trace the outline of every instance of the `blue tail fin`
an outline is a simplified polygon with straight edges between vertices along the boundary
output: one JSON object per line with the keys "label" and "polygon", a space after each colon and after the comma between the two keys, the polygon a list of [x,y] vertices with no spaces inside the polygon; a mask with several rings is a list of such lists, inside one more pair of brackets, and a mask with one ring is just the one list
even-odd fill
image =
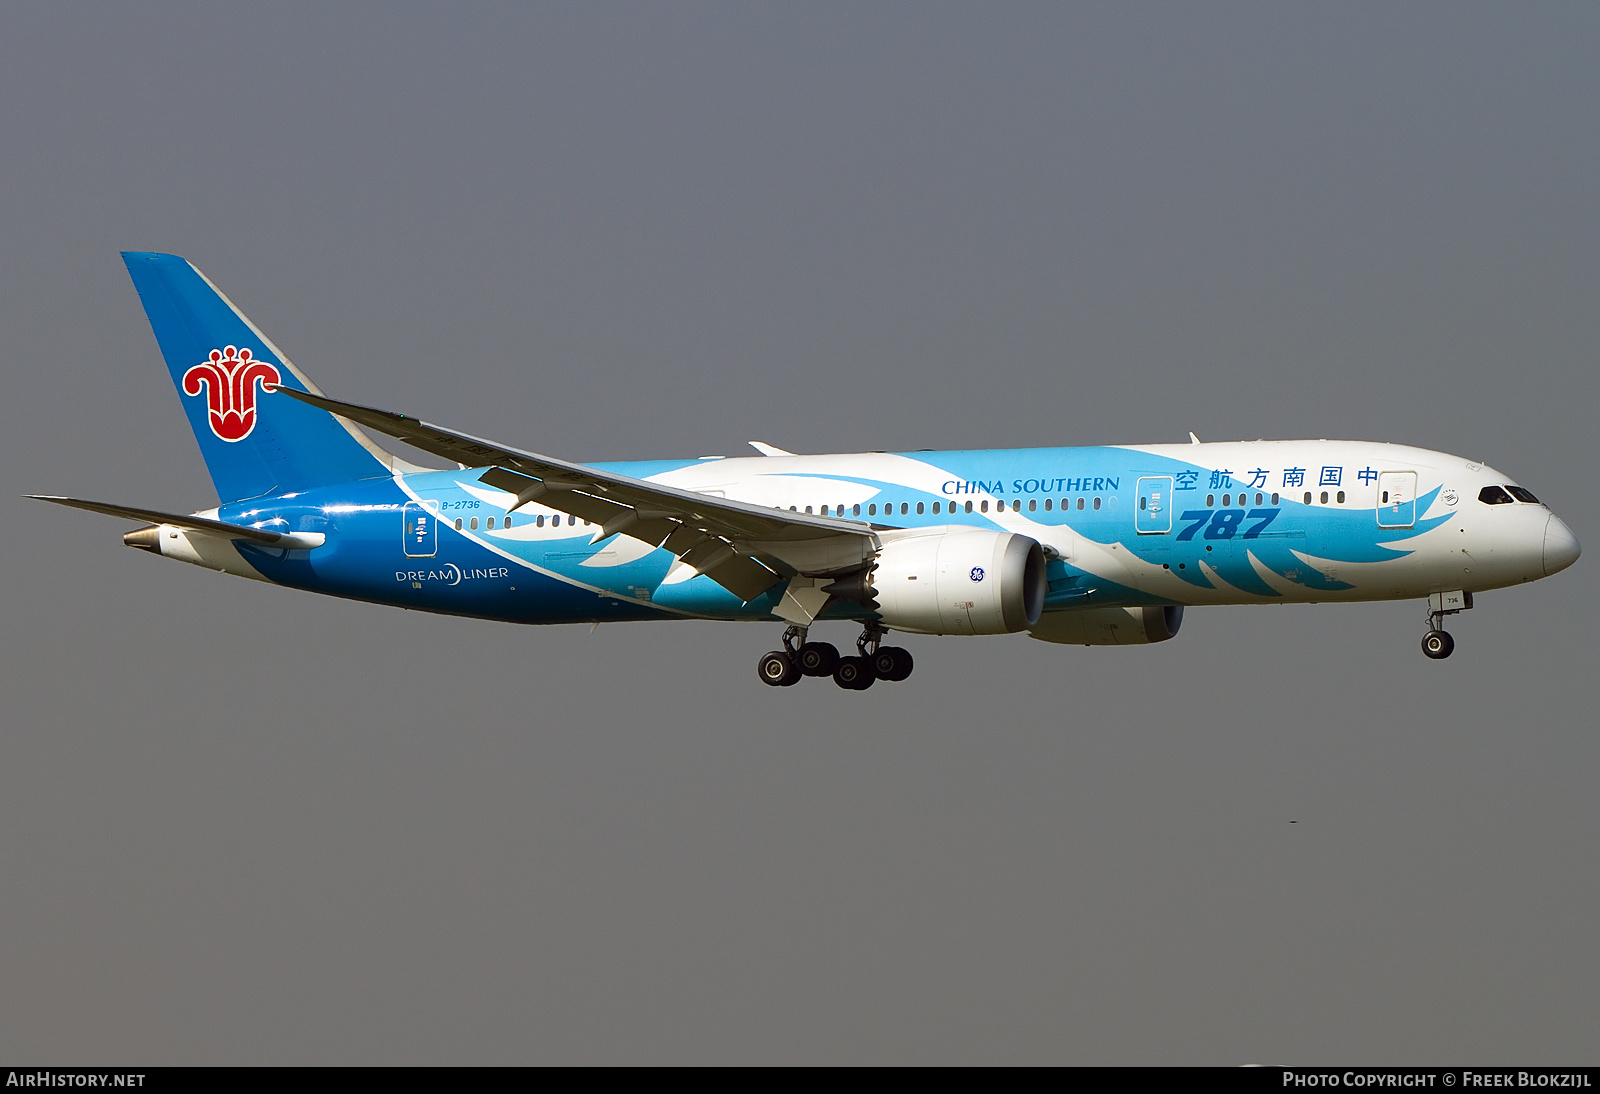
{"label": "blue tail fin", "polygon": [[124,251],[123,255],[221,500],[225,502],[390,474],[390,458],[365,435],[331,414],[267,391],[264,384],[278,384],[320,395],[319,389],[284,357],[274,344],[191,264],[178,256]]}

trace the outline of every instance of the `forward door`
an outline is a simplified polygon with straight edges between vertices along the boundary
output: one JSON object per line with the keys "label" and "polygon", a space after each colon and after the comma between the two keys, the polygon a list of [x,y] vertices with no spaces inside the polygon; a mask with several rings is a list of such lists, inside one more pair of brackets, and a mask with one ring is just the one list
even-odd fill
{"label": "forward door", "polygon": [[1417,473],[1409,471],[1393,471],[1379,473],[1377,519],[1378,526],[1385,528],[1408,528],[1414,526]]}

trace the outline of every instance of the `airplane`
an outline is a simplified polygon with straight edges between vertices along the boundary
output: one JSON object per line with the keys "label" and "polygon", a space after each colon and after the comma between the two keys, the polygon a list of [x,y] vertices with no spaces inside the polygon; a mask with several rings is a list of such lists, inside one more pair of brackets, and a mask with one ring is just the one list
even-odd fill
{"label": "airplane", "polygon": [[[142,522],[123,536],[125,545],[243,578],[414,610],[525,624],[701,619],[784,623],[780,647],[759,657],[758,679],[775,687],[827,676],[849,691],[911,676],[911,652],[883,641],[890,632],[929,635],[1027,634],[1046,643],[1137,646],[1174,638],[1189,606],[1428,599],[1427,658],[1447,659],[1455,648],[1443,620],[1473,606],[1474,594],[1540,579],[1572,566],[1581,548],[1570,528],[1526,488],[1482,462],[1399,444],[1323,440],[1159,444],[1002,450],[802,455],[752,441],[759,455],[584,465],[510,447],[404,415],[329,398],[193,265],[174,254],[122,254],[222,503],[189,515],[40,494],[28,497]],[[368,429],[451,462],[445,471],[414,465],[378,446]],[[817,622],[860,624],[853,655],[810,636]]]}

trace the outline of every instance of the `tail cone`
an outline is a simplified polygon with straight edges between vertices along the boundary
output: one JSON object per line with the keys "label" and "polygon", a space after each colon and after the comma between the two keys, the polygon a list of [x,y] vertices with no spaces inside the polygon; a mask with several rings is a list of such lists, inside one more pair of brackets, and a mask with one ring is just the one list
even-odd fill
{"label": "tail cone", "polygon": [[158,526],[151,525],[125,533],[123,539],[124,545],[155,553],[160,555],[160,530]]}

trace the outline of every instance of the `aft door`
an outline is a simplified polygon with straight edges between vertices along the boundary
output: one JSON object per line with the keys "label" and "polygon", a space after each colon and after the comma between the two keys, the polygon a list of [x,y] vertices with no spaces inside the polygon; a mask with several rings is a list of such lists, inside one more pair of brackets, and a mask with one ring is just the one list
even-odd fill
{"label": "aft door", "polygon": [[1380,472],[1378,481],[1377,525],[1384,528],[1406,528],[1414,526],[1417,473],[1408,471],[1395,472]]}
{"label": "aft door", "polygon": [[404,552],[407,557],[417,558],[434,557],[437,552],[437,518],[434,510],[438,502],[421,503],[414,501],[407,501],[403,508],[404,525],[403,538]]}
{"label": "aft door", "polygon": [[1135,516],[1136,533],[1144,534],[1170,533],[1172,525],[1171,503],[1173,478],[1169,476],[1148,476],[1139,478],[1137,482],[1137,506]]}

